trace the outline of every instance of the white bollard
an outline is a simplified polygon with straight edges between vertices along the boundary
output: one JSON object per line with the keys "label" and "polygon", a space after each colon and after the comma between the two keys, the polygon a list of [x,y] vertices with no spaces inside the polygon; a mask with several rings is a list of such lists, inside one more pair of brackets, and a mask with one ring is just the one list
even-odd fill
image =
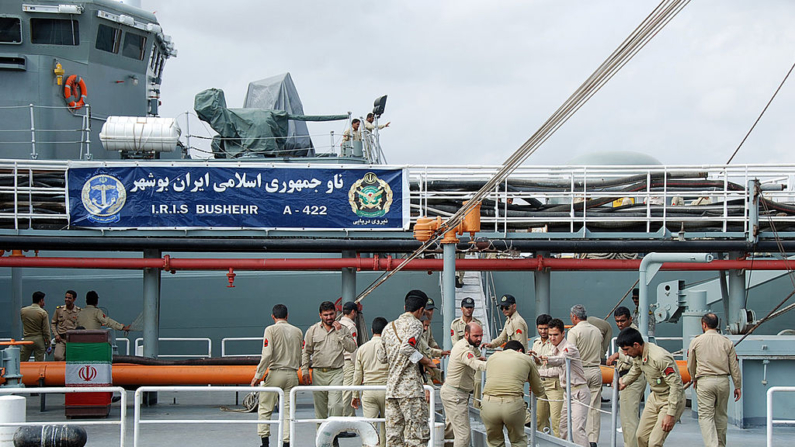
{"label": "white bollard", "polygon": [[[0,396],[0,423],[26,422],[26,398],[19,396]],[[18,427],[14,426],[4,426],[0,428],[0,447],[13,447],[13,437]]]}

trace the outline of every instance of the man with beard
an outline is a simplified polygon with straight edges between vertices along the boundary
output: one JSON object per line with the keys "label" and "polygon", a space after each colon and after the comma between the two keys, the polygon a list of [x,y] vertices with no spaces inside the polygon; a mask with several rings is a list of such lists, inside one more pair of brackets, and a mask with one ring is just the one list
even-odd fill
{"label": "man with beard", "polygon": [[484,371],[486,366],[485,358],[481,357],[478,347],[482,340],[483,333],[480,325],[474,322],[466,325],[464,337],[453,345],[448,363],[446,380],[440,391],[440,395],[444,409],[446,422],[445,433],[445,438],[452,434],[455,440],[454,447],[469,447],[471,434],[468,408],[470,396],[474,389],[474,379],[475,371]]}

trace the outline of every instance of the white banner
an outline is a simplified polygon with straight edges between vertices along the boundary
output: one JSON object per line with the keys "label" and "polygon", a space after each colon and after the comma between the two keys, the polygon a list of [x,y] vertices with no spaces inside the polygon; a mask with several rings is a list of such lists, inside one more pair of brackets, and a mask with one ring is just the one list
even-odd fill
{"label": "white banner", "polygon": [[109,363],[67,363],[65,370],[65,386],[109,386],[112,382],[112,365]]}

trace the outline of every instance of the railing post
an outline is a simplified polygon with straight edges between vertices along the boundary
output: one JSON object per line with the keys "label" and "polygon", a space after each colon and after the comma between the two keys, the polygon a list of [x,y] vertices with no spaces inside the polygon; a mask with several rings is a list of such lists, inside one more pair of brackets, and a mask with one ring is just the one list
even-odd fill
{"label": "railing post", "polygon": [[572,418],[571,410],[572,412],[571,397],[571,359],[567,357],[566,360],[566,377],[567,381],[566,388],[566,397],[567,419],[567,441],[573,442],[572,438],[573,434],[572,429]]}
{"label": "railing post", "polygon": [[35,160],[39,157],[36,151],[35,127],[34,108],[34,104],[29,104],[30,112],[30,119],[31,141],[31,148],[32,150],[31,155],[31,159]]}
{"label": "railing post", "polygon": [[90,108],[91,106],[87,104],[86,106],[86,130],[85,128],[86,134],[86,160],[91,160],[92,158],[90,145],[91,143],[91,139],[90,135],[91,131],[91,119]]}
{"label": "railing post", "polygon": [[618,415],[617,404],[619,397],[618,389],[619,383],[619,377],[617,363],[613,370],[612,392],[611,401],[611,447],[616,447],[617,443],[617,435]]}

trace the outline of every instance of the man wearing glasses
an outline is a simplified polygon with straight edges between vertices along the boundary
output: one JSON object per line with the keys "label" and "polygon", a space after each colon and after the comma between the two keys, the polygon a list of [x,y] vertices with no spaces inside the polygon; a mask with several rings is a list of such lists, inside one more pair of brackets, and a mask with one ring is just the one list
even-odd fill
{"label": "man wearing glasses", "polygon": [[521,342],[526,353],[528,350],[528,332],[527,325],[525,321],[516,310],[516,299],[511,295],[506,294],[501,297],[500,302],[500,308],[506,317],[505,325],[500,335],[489,343],[484,343],[481,347],[492,348],[499,347],[511,340],[515,340]]}

